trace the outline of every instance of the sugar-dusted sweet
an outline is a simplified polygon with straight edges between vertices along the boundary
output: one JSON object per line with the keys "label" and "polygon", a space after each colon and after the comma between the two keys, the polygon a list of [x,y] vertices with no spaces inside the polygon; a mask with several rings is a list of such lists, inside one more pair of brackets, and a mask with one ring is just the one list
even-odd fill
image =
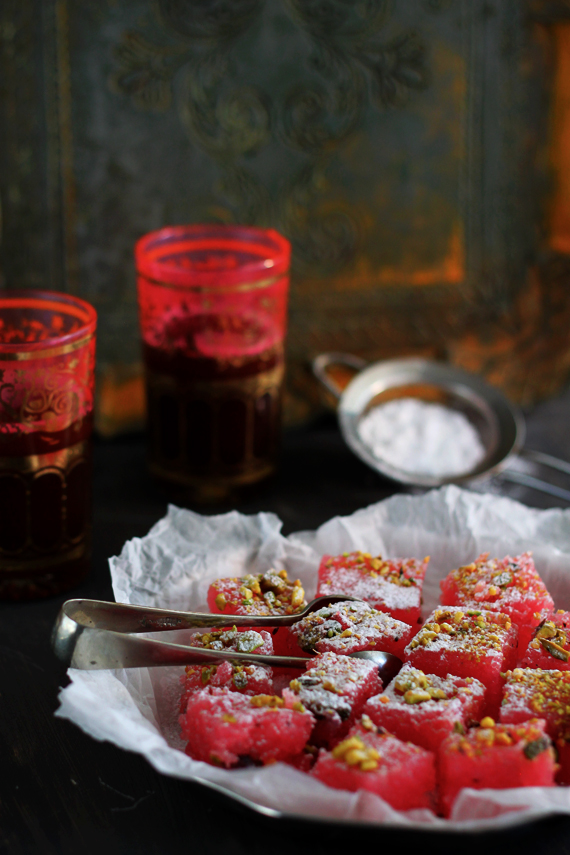
{"label": "sugar-dusted sweet", "polygon": [[480,681],[470,677],[465,678],[448,675],[444,677],[428,674],[406,663],[397,676],[382,693],[370,698],[366,703],[363,711],[376,725],[384,728],[402,740],[412,742],[432,751],[436,751],[441,741],[458,727],[466,728],[470,722],[479,720],[484,705],[485,687]]}
{"label": "sugar-dusted sweet", "polygon": [[[223,661],[218,664],[214,663],[202,665],[187,665],[184,675],[180,678],[182,685],[182,693],[179,711],[184,712],[190,694],[207,686],[222,687],[247,694],[269,694],[273,692],[273,669],[268,666],[244,662]],[[267,631],[239,630],[234,627],[228,630],[213,629],[205,633],[195,633],[188,642],[192,646],[210,650],[221,650],[270,655],[273,651],[272,637]]]}
{"label": "sugar-dusted sweet", "polygon": [[486,789],[504,789],[529,786],[553,786],[556,765],[555,756],[550,737],[545,733],[545,721],[536,718],[519,724],[496,724],[492,718],[483,718],[480,727],[472,728],[465,734],[456,733],[448,737],[441,743],[438,753],[438,764],[441,808],[444,815],[449,816],[456,797],[463,788]]}
{"label": "sugar-dusted sweet", "polygon": [[487,553],[480,555],[474,562],[451,571],[440,583],[442,592],[442,605],[470,605],[498,611],[508,615],[519,630],[519,647],[526,647],[534,628],[540,623],[542,611],[554,609],[553,600],[536,569],[531,553],[527,552],[515,557],[507,556],[501,559],[490,559]]}
{"label": "sugar-dusted sweet", "polygon": [[415,631],[411,626],[371,607],[364,602],[343,601],[327,606],[310,614],[289,628],[290,652],[304,651],[309,653],[330,651],[346,655],[361,650],[381,650],[402,658],[405,646],[411,639]]}
{"label": "sugar-dusted sweet", "polygon": [[295,709],[285,708],[283,699],[274,695],[262,695],[248,696],[222,688],[207,688],[189,695],[186,711],[180,718],[182,735],[188,742],[186,751],[193,758],[217,765],[232,767],[237,765],[245,759],[263,764],[281,760],[291,760],[303,752],[314,724],[314,716],[299,704]]}
{"label": "sugar-dusted sweet", "polygon": [[413,624],[421,621],[421,605],[422,587],[429,559],[425,557],[422,561],[412,558],[384,559],[380,556],[373,557],[370,553],[357,551],[336,556],[324,555],[321,560],[318,575],[317,596],[333,594],[341,594],[354,597],[367,602],[374,608],[387,613],[397,619],[409,624]]}
{"label": "sugar-dusted sweet", "polygon": [[570,778],[570,671],[516,668],[506,673],[500,715],[501,723],[519,723],[535,717],[545,720],[547,732],[553,740],[559,755],[559,768],[556,777],[559,782],[569,784]]}
{"label": "sugar-dusted sweet", "polygon": [[311,738],[311,743],[318,746],[332,746],[335,742],[344,737],[359,715],[367,699],[381,690],[382,686],[376,663],[368,661],[328,652],[307,661],[306,671],[291,681],[290,686],[282,691],[286,706],[292,708],[299,702],[315,716],[316,722]]}
{"label": "sugar-dusted sweet", "polygon": [[515,663],[517,644],[517,631],[509,616],[499,612],[465,607],[451,607],[437,608],[428,618],[426,622],[405,650],[405,660],[426,673],[444,677],[448,674],[464,677],[473,677],[481,681],[487,688],[484,711],[488,714],[496,714],[501,698],[501,673],[512,667]]}
{"label": "sugar-dusted sweet", "polygon": [[368,720],[366,727],[358,725],[352,728],[347,737],[330,751],[321,749],[317,761],[310,774],[330,787],[352,791],[368,790],[378,795],[396,809],[432,808],[436,779],[434,754],[418,746],[405,742],[386,732],[380,731]]}
{"label": "sugar-dusted sweet", "polygon": [[[306,605],[305,594],[300,580],[289,580],[286,570],[270,569],[263,574],[218,579],[210,585],[208,593],[208,605],[212,613],[260,616],[278,616],[299,613]],[[273,633],[274,650],[277,654],[285,651],[287,639],[287,628],[280,628]]]}
{"label": "sugar-dusted sweet", "polygon": [[537,626],[527,648],[519,653],[519,663],[526,668],[535,668],[565,670],[570,670],[570,612],[558,611],[551,614]]}

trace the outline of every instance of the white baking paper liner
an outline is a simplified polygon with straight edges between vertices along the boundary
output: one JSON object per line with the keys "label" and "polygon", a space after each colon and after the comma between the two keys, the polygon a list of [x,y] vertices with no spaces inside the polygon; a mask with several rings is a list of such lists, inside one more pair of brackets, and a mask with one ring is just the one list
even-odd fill
{"label": "white baking paper liner", "polygon": [[[398,495],[348,516],[334,518],[315,531],[281,536],[281,521],[270,512],[249,516],[236,512],[208,517],[172,506],[144,538],[127,541],[120,556],[109,559],[116,601],[192,611],[207,611],[206,596],[209,583],[218,578],[262,572],[272,566],[287,569],[294,578],[302,578],[308,598],[314,597],[319,556],[358,549],[389,558],[431,556],[424,589],[424,614],[429,613],[438,602],[439,582],[451,569],[473,560],[482,551],[497,557],[531,550],[540,573],[559,608],[570,610],[570,510],[536,510],[502,497],[483,495],[450,486],[418,496]],[[230,771],[193,760],[183,753],[177,722],[181,667],[108,671],[68,670],[71,684],[61,691],[58,715],[72,721],[93,737],[143,755],[157,771],[179,778],[207,782],[262,806],[286,813],[325,819],[381,823],[409,828],[474,831],[514,825],[553,813],[570,814],[570,787],[475,791],[465,789],[456,802],[451,820],[443,820],[425,809],[400,813],[369,792],[352,793],[333,789],[284,764]]]}

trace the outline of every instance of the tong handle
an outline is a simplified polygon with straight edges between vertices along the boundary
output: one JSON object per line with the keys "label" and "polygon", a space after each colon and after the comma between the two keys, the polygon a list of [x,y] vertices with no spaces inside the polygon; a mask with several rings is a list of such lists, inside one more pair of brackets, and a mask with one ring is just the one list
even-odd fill
{"label": "tong handle", "polygon": [[203,627],[250,627],[255,626],[272,628],[279,625],[289,625],[298,620],[298,616],[225,615],[221,614],[184,612],[143,606],[86,599],[76,599],[65,602],[62,611],[70,618],[84,627],[121,633],[155,632]]}
{"label": "tong handle", "polygon": [[83,670],[92,670],[175,665],[191,665],[218,664],[223,661],[263,664],[272,666],[304,669],[308,659],[303,658],[239,652],[226,650],[218,651],[161,641],[156,639],[141,638],[125,633],[87,627],[79,624],[61,611],[53,631],[52,646],[58,658],[70,667]]}

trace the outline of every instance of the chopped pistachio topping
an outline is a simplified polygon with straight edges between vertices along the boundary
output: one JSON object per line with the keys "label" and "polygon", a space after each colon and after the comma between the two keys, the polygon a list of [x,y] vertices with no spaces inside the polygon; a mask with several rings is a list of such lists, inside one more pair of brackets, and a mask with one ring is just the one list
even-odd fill
{"label": "chopped pistachio topping", "polygon": [[501,611],[508,611],[508,605],[515,600],[534,600],[542,603],[541,608],[548,607],[551,600],[545,585],[536,570],[531,554],[527,552],[513,558],[508,556],[503,559],[490,559],[488,553],[482,554],[474,561],[451,572],[448,578],[460,602],[466,603],[479,602],[483,605],[488,602],[493,608],[499,607]]}
{"label": "chopped pistachio topping", "polygon": [[286,570],[278,570],[271,568],[266,573],[257,575],[249,574],[243,577],[237,577],[219,580],[213,586],[219,588],[223,586],[223,592],[218,593],[215,599],[218,610],[223,611],[229,606],[233,607],[232,611],[239,613],[268,615],[275,614],[293,614],[303,609],[305,605],[305,595],[300,580],[293,581],[288,579]]}
{"label": "chopped pistachio topping", "polygon": [[569,660],[570,656],[570,652],[559,644],[549,639],[541,638],[540,642],[543,648],[551,655],[555,658],[565,662]]}
{"label": "chopped pistachio topping", "polygon": [[243,689],[247,687],[248,682],[247,675],[244,670],[240,670],[236,669],[233,675],[233,683],[237,689]]}
{"label": "chopped pistachio topping", "polygon": [[522,707],[540,718],[546,718],[550,721],[558,734],[570,734],[570,729],[568,723],[570,719],[570,671],[514,668],[516,669],[507,672],[503,706],[511,704],[518,708]]}
{"label": "chopped pistachio topping", "polygon": [[284,706],[284,700],[278,696],[272,695],[262,694],[253,696],[250,699],[251,706],[259,708],[264,707],[268,707],[275,708]]}
{"label": "chopped pistachio topping", "polygon": [[360,770],[365,772],[374,770],[378,768],[381,757],[380,753],[375,749],[365,744],[363,740],[358,737],[354,736],[346,739],[335,747],[331,753],[334,758],[343,762],[350,766],[357,766]]}
{"label": "chopped pistachio topping", "polygon": [[523,749],[526,757],[530,760],[534,759],[549,748],[550,743],[547,737],[543,735],[537,739],[530,742]]}
{"label": "chopped pistachio topping", "polygon": [[238,652],[251,653],[260,647],[262,647],[264,642],[260,633],[253,630],[247,630],[247,631],[237,634],[236,641],[236,649]]}
{"label": "chopped pistachio topping", "polygon": [[201,673],[201,680],[202,684],[206,685],[210,680],[212,675],[216,670],[216,665],[209,667],[203,667]]}
{"label": "chopped pistachio topping", "polygon": [[508,615],[498,612],[465,611],[455,607],[436,609],[411,642],[409,648],[414,649],[421,645],[428,648],[436,644],[446,644],[446,638],[449,644],[457,644],[477,657],[485,654],[490,649],[500,650],[507,639],[506,632],[511,628],[511,620]]}
{"label": "chopped pistachio topping", "polygon": [[[324,567],[348,569],[354,571],[358,571],[362,576],[366,576],[403,587],[421,586],[429,556],[420,561],[413,559],[404,559],[386,560],[379,556],[374,557],[369,553],[356,551],[349,553],[344,553],[336,558],[330,557]],[[334,584],[329,580],[324,580],[323,584]],[[345,561],[339,561],[341,557]]]}
{"label": "chopped pistachio topping", "polygon": [[431,700],[431,696],[429,692],[421,689],[412,690],[412,689],[405,692],[404,697],[405,702],[409,704],[416,704]]}

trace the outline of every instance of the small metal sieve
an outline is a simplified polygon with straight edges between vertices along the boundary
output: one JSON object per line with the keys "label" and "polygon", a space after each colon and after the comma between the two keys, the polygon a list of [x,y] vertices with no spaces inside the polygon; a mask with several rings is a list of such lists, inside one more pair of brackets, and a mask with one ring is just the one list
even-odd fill
{"label": "small metal sieve", "polygon": [[[523,448],[525,436],[525,422],[522,412],[499,391],[477,375],[462,370],[448,364],[417,358],[389,360],[368,364],[358,357],[341,353],[325,353],[315,358],[312,364],[313,374],[338,401],[338,415],[341,432],[347,444],[356,455],[373,469],[399,483],[422,487],[438,487],[448,483],[463,484],[501,473],[502,478],[570,501],[570,492],[524,472],[507,469],[508,464],[517,456],[570,474],[570,464],[549,455]],[[486,453],[478,466],[458,475],[440,477],[400,470],[374,453],[361,439],[358,428],[360,421],[372,408],[396,399],[409,397],[441,405],[463,414],[476,429]],[[356,372],[344,390],[335,382],[330,369],[339,366]]]}

